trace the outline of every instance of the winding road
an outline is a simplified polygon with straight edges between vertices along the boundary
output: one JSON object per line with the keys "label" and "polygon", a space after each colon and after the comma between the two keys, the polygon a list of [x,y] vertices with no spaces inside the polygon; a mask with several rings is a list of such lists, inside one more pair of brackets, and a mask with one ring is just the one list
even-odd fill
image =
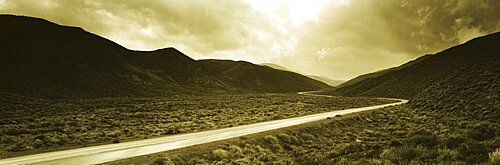
{"label": "winding road", "polygon": [[[149,139],[112,144],[66,150],[3,159],[0,160],[0,165],[23,164],[62,164],[66,165],[71,164],[97,164],[144,155],[156,153],[216,141],[238,137],[261,132],[287,127],[306,123],[321,120],[338,115],[344,115],[352,113],[383,108],[407,103],[409,100],[395,99],[391,99],[399,101],[394,103],[365,107],[341,110],[285,119],[264,122],[227,128],[191,133],[182,134]],[[332,96],[314,94],[310,92],[299,92],[299,94],[324,97],[330,97]]]}

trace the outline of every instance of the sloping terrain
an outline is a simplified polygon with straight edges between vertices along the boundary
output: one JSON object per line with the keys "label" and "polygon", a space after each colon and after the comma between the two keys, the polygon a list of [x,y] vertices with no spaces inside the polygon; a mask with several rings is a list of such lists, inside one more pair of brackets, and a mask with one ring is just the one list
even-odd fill
{"label": "sloping terrain", "polygon": [[287,68],[277,64],[269,63],[262,63],[258,65],[270,67],[274,69],[277,69],[287,71],[292,71]]}
{"label": "sloping terrain", "polygon": [[[168,95],[178,93],[195,93],[211,91],[227,91],[272,92],[294,92],[306,89],[313,90],[327,88],[326,84],[302,76],[294,73],[287,73],[287,84],[277,80],[275,75],[283,74],[282,70],[265,69],[267,77],[259,77],[260,66],[248,63],[245,74],[254,74],[254,78],[259,80],[260,85],[256,86],[252,82],[233,84],[244,80],[235,80],[227,78],[244,78],[246,75],[222,75],[211,70],[220,67],[207,64],[201,64],[173,48],[167,48],[154,51],[135,51],[129,50],[111,41],[78,28],[58,25],[42,19],[19,16],[1,15],[0,20],[2,42],[0,46],[0,91],[30,96],[43,97],[98,97],[131,96],[139,95],[146,96]],[[240,65],[236,61],[233,65]]]}
{"label": "sloping terrain", "polygon": [[255,65],[251,63],[243,61],[219,60],[200,60],[198,63],[212,73],[217,73],[213,75],[230,86],[239,89],[258,91],[265,91],[286,92],[293,88],[296,91],[309,91],[319,88],[311,88],[316,87],[326,88],[330,87],[324,83],[296,73],[288,71],[274,69],[269,67]]}
{"label": "sloping terrain", "polygon": [[435,110],[449,112],[462,112],[482,118],[493,119],[497,120],[500,119],[500,101],[499,96],[500,90],[499,86],[500,78],[500,33],[495,33],[486,36],[480,37],[438,53],[434,55],[427,55],[399,67],[387,70],[377,73],[363,76],[368,77],[361,80],[352,80],[334,91],[334,94],[359,96],[357,95],[402,98],[408,98],[412,100],[412,105],[419,107],[423,107]]}
{"label": "sloping terrain", "polygon": [[311,78],[325,83],[331,86],[334,86],[335,87],[340,85],[344,83],[346,81],[340,80],[335,80],[328,77],[321,76],[307,75],[307,76]]}
{"label": "sloping terrain", "polygon": [[[402,65],[401,66],[385,69],[378,71],[362,75],[359,76],[345,82],[338,86],[339,87],[345,87],[350,86],[354,84],[358,85],[362,85],[357,83],[364,80],[368,80],[376,78],[389,72],[401,69],[414,64],[430,56],[431,55],[425,55],[423,56],[418,58]],[[365,90],[359,89],[359,87],[354,89],[346,88],[342,88],[344,89],[337,91],[339,92],[343,91],[347,94],[348,93],[355,93],[362,92]],[[363,84],[366,86],[369,88],[370,88],[368,84]]]}
{"label": "sloping terrain", "polygon": [[[418,93],[427,86],[432,83],[432,80],[427,78],[423,79],[419,77],[408,75],[406,69],[423,60],[431,56],[429,55],[418,58],[415,60],[397,67],[387,69],[363,75],[359,76],[340,85],[338,89],[335,90],[335,92],[343,95],[349,95],[353,96],[357,95],[378,96],[388,97],[403,98],[409,98],[414,95]],[[409,88],[413,83],[417,83],[422,84],[415,88]],[[423,74],[428,74],[426,73],[420,73]],[[384,90],[389,89],[391,90]]]}
{"label": "sloping terrain", "polygon": [[[295,72],[301,74],[315,80],[320,81],[329,85],[333,87],[335,87],[345,82],[344,80],[335,80],[328,77],[322,76],[308,75],[303,73],[297,72]],[[265,66],[280,70],[293,72],[295,71],[292,71],[287,68],[283,67],[283,66],[271,63],[262,63],[258,65]]]}

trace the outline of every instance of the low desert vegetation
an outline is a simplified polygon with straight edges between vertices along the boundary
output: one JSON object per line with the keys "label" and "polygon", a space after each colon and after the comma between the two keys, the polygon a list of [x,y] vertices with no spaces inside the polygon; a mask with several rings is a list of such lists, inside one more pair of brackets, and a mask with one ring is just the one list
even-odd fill
{"label": "low desert vegetation", "polygon": [[340,120],[327,120],[314,125],[285,130],[253,138],[244,139],[222,144],[214,148],[206,148],[202,151],[195,151],[180,154],[175,152],[160,153],[146,159],[140,158],[125,160],[116,163],[138,163],[148,163],[148,160],[163,160],[177,164],[312,164],[453,164],[457,165],[464,164],[499,164],[500,155],[500,144],[499,127],[497,123],[487,120],[479,120],[464,116],[453,116],[432,112],[413,109],[406,106],[399,106],[376,111],[365,112],[358,115],[348,116]]}
{"label": "low desert vegetation", "polygon": [[230,94],[218,95],[212,94],[203,96],[182,95],[158,98],[118,98],[96,99],[66,99],[54,100],[38,99],[9,95],[5,95],[0,98],[0,108],[3,114],[0,120],[0,153],[4,158],[10,154],[41,149],[53,149],[66,146],[81,146],[108,143],[117,143],[129,140],[141,139],[159,136],[208,130],[235,126],[259,122],[300,116],[328,111],[332,111],[357,106],[367,106],[388,103],[392,101],[369,98],[339,97],[326,97],[306,96],[295,94]]}

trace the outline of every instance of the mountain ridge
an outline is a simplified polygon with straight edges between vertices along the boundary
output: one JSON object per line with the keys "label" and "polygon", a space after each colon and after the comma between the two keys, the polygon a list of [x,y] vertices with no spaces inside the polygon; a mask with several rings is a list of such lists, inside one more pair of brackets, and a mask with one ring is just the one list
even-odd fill
{"label": "mountain ridge", "polygon": [[500,32],[490,34],[476,38],[464,43],[450,48],[432,55],[427,55],[393,69],[390,69],[371,77],[360,80],[351,80],[333,91],[331,94],[353,96],[367,96],[382,97],[403,98],[410,99],[410,105],[417,107],[429,109],[436,111],[444,111],[450,113],[461,113],[468,115],[475,116],[482,119],[489,119],[498,121],[500,114],[498,110],[500,103],[499,95],[500,91],[500,54]]}
{"label": "mountain ridge", "polygon": [[[31,17],[8,15],[0,15],[0,25],[4,27],[0,33],[4,39],[0,46],[0,73],[1,77],[0,91],[9,93],[40,97],[106,97],[129,96],[156,96],[176,94],[191,94],[220,91],[235,92],[294,92],[306,90],[316,90],[329,87],[328,85],[312,79],[303,79],[302,75],[294,74],[286,81],[310,82],[300,86],[284,86],[285,80],[277,81],[264,77],[260,88],[251,85],[243,86],[236,86],[228,79],[216,72],[209,71],[218,66],[203,65],[174,48],[170,47],[151,51],[144,51],[130,50],[105,38],[88,32],[81,28],[59,25],[43,19]],[[250,63],[250,71],[259,71],[260,66]],[[267,71],[279,78],[280,71],[273,69]],[[273,88],[278,85],[283,85],[279,88]]]}

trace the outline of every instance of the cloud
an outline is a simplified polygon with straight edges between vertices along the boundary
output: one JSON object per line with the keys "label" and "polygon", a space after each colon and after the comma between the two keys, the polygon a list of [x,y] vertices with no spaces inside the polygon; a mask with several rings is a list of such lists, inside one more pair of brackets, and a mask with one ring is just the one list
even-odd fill
{"label": "cloud", "polygon": [[[499,31],[500,18],[499,16],[500,2],[492,0],[449,0],[445,1],[425,0],[388,0],[384,1],[360,0],[351,0],[348,6],[340,8],[329,7],[321,15],[318,22],[305,25],[301,29],[297,52],[292,58],[303,60],[295,63],[290,60],[283,62],[290,65],[283,65],[296,70],[307,68],[306,72],[344,79],[352,78],[352,76],[399,65],[405,62],[425,54],[438,52],[451,46],[462,43],[475,37]],[[332,48],[329,52],[324,48]]]}
{"label": "cloud", "polygon": [[274,0],[222,0],[218,1],[194,0],[187,1],[169,0],[154,0],[132,1],[110,0],[103,1],[95,0],[46,0],[42,1],[22,0],[11,1],[7,0],[0,0],[0,13],[26,15],[43,18],[57,23],[81,27],[89,31],[110,39],[130,49],[150,50],[172,46],[195,58],[219,58],[239,60],[246,60],[257,63],[266,62],[276,63],[291,69],[310,74],[321,75],[339,79],[348,79],[358,75],[398,65],[422,55],[436,52],[478,36],[500,31],[500,0],[386,0],[382,1],[364,0],[338,0],[334,1],[324,0],[311,2]]}
{"label": "cloud", "polygon": [[98,1],[77,0],[73,1],[55,0],[39,1],[22,0],[18,1],[3,1],[2,13],[10,13],[40,17],[56,22],[68,25],[81,26],[87,30],[104,36],[132,49],[154,49],[174,45],[184,45],[196,52],[203,53],[211,53],[215,51],[220,51],[238,49],[253,40],[252,35],[253,28],[260,27],[267,28],[271,27],[269,22],[261,21],[258,16],[247,4],[231,0],[219,1],[215,3],[201,0],[179,1],[172,0],[168,1],[153,0],[147,1],[129,1],[125,2],[116,0]]}

